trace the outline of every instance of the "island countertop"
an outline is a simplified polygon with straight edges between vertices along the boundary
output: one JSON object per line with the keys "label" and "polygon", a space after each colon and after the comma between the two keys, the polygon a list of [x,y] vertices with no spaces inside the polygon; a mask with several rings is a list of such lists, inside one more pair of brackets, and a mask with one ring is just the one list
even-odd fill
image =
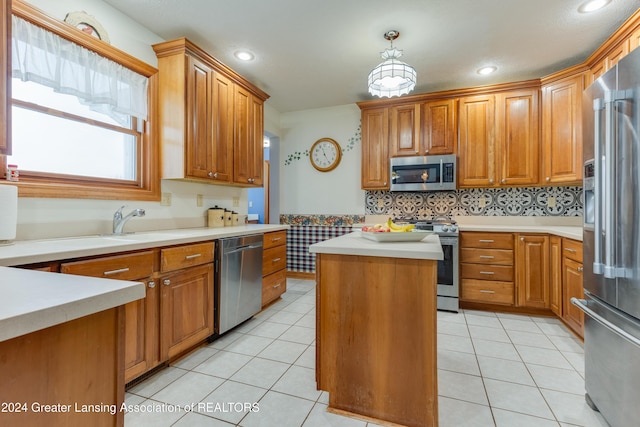
{"label": "island countertop", "polygon": [[430,234],[422,240],[418,242],[378,242],[366,239],[360,236],[361,231],[356,231],[345,235],[314,244],[309,246],[309,252],[314,253],[352,255],[395,258],[414,259],[439,260],[443,260],[443,254],[441,244],[439,238],[436,234]]}
{"label": "island countertop", "polygon": [[125,304],[145,297],[145,287],[143,283],[109,279],[87,277],[5,267],[0,267],[0,342],[27,334]]}

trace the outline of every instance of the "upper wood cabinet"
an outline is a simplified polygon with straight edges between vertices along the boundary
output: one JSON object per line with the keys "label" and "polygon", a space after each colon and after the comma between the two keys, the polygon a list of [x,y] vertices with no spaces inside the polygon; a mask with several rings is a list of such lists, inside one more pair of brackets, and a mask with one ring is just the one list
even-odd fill
{"label": "upper wood cabinet", "polygon": [[390,107],[389,112],[390,127],[389,148],[391,157],[410,156],[439,155],[455,153],[456,139],[456,126],[455,99],[445,99]]}
{"label": "upper wood cabinet", "polygon": [[543,183],[552,184],[581,184],[582,176],[582,94],[584,88],[584,75],[581,73],[544,86],[542,90],[542,125],[543,133],[542,137],[543,153]]}
{"label": "upper wood cabinet", "polygon": [[11,81],[10,74],[11,46],[11,0],[0,0],[0,70],[4,70],[0,75],[0,85],[3,89],[0,93],[0,155],[11,155]]}
{"label": "upper wood cabinet", "polygon": [[158,92],[160,122],[159,126],[162,156],[162,178],[193,179],[214,183],[231,184],[246,186],[262,186],[263,138],[263,104],[268,95],[186,39],[181,38],[152,46],[158,58],[159,78]]}
{"label": "upper wood cabinet", "polygon": [[379,108],[363,109],[361,113],[362,145],[361,180],[362,189],[367,190],[388,190],[390,187],[389,180],[390,176],[389,167],[388,141],[389,125],[389,110],[385,107]]}
{"label": "upper wood cabinet", "polygon": [[461,187],[468,186],[483,187],[495,185],[495,158],[496,154],[495,139],[495,95],[480,95],[461,98],[459,102],[459,141],[458,182]]}

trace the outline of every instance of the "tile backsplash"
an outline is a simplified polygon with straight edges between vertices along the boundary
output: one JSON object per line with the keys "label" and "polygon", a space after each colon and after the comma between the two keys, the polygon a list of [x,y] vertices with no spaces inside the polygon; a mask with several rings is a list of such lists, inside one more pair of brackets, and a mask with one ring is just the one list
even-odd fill
{"label": "tile backsplash", "polygon": [[365,197],[365,214],[370,215],[386,215],[395,218],[434,219],[449,219],[455,216],[583,216],[583,196],[582,187],[514,187],[512,188],[494,188],[461,189],[452,191],[430,192],[407,192],[367,191]]}

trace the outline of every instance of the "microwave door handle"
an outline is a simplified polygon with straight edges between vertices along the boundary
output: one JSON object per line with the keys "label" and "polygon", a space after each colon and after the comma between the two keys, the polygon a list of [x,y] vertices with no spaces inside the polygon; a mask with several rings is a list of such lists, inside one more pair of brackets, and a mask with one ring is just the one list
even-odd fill
{"label": "microwave door handle", "polygon": [[604,274],[604,265],[602,262],[602,207],[601,200],[603,187],[602,182],[603,162],[601,150],[602,141],[601,140],[601,131],[602,111],[604,108],[604,103],[602,97],[594,100],[593,104],[594,116],[594,196],[594,250],[593,273],[599,275]]}
{"label": "microwave door handle", "polygon": [[442,188],[443,184],[443,159],[440,159],[440,185]]}
{"label": "microwave door handle", "polygon": [[604,227],[605,235],[605,255],[604,278],[616,278],[615,245],[615,184],[614,178],[615,156],[615,124],[614,93],[608,91],[605,95],[605,146],[604,173],[605,223]]}

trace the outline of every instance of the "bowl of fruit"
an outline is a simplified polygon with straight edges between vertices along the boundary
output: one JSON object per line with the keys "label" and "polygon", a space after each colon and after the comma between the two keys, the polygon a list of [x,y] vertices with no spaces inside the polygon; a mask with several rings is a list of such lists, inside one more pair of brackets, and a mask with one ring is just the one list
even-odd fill
{"label": "bowl of fruit", "polygon": [[432,231],[416,230],[414,224],[396,224],[389,218],[386,223],[382,223],[371,226],[366,226],[362,227],[360,235],[366,239],[381,242],[415,242],[420,241],[428,235],[432,234]]}

